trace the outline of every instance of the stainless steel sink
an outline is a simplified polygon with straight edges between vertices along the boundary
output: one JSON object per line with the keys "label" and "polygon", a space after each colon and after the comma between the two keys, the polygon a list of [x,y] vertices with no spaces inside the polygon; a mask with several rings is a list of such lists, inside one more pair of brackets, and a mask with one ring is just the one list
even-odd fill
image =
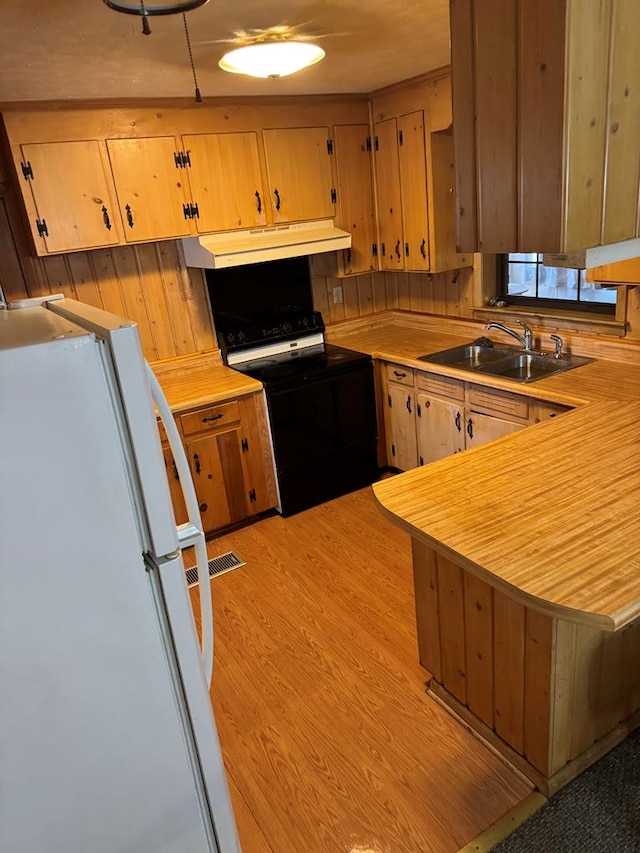
{"label": "stainless steel sink", "polygon": [[475,370],[480,368],[484,365],[489,364],[514,354],[518,351],[509,347],[496,348],[474,344],[469,344],[421,356],[417,360],[449,366]]}
{"label": "stainless steel sink", "polygon": [[496,376],[522,383],[528,383],[567,371],[593,361],[594,359],[584,357],[567,355],[557,358],[547,353],[538,351],[527,352],[513,348],[499,348],[474,343],[420,356],[417,360],[468,370],[476,373]]}

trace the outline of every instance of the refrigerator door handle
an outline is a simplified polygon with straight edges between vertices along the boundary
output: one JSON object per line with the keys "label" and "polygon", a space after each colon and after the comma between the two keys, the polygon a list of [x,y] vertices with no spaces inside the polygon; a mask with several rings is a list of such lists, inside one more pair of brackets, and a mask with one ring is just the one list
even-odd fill
{"label": "refrigerator door handle", "polygon": [[164,427],[174,458],[188,514],[188,522],[177,527],[179,545],[181,550],[191,546],[195,547],[200,598],[200,611],[202,631],[202,660],[204,676],[207,684],[211,684],[213,664],[213,620],[211,594],[206,547],[197,498],[186,455],[174,420],[165,396],[155,375],[146,361],[145,366],[150,385],[152,398]]}

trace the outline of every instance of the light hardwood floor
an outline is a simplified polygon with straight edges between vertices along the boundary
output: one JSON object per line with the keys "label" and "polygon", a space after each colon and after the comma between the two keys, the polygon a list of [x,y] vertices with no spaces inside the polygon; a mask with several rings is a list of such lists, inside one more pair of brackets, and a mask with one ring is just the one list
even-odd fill
{"label": "light hardwood floor", "polygon": [[[374,508],[369,488],[286,519],[272,517],[208,543],[210,557],[234,549],[249,565],[212,579],[215,627],[215,661],[212,697],[243,853],[453,853],[525,798],[532,788],[424,694],[425,674],[417,662],[409,537],[385,521]],[[197,587],[192,589],[192,600],[197,613]]]}

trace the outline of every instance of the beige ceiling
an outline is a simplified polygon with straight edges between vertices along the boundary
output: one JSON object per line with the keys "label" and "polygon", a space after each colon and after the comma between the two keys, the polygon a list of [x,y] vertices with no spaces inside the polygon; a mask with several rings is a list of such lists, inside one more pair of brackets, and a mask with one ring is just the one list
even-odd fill
{"label": "beige ceiling", "polygon": [[[209,0],[208,4],[187,14],[200,88],[204,97],[368,92],[449,64],[448,0]],[[191,97],[193,88],[181,15],[151,18],[152,35],[142,36],[139,18],[110,10],[102,0],[0,0],[0,101]],[[216,62],[237,34],[277,26],[291,27],[294,33],[316,39],[326,52],[325,60],[294,76],[277,80],[258,80],[220,71]]]}

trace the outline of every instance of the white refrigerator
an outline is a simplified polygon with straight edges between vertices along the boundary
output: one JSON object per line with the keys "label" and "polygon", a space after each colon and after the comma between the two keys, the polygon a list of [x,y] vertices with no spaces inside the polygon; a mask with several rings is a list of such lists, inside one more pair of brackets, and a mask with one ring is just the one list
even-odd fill
{"label": "white refrigerator", "polygon": [[[219,742],[208,693],[213,654],[211,606],[204,539],[187,464],[172,418],[142,354],[136,324],[75,301],[56,297],[46,303],[0,310],[0,851],[8,853],[238,853],[239,847]],[[190,523],[175,526],[153,403],[164,416],[190,512]],[[200,650],[189,602],[181,550],[195,544],[201,573],[203,640]]]}

